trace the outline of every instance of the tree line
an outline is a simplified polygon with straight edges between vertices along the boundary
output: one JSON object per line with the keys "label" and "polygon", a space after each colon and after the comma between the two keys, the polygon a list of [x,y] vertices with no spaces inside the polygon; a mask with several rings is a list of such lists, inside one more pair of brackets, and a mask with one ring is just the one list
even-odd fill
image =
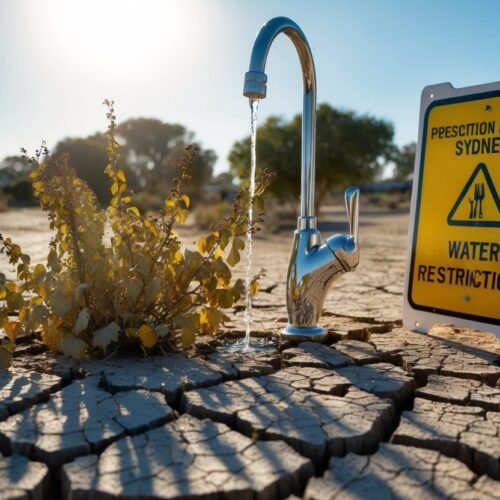
{"label": "tree line", "polygon": [[[376,179],[387,165],[394,165],[394,178],[406,178],[414,169],[415,143],[398,148],[393,141],[394,132],[392,124],[382,119],[349,111],[336,109],[328,104],[321,104],[317,109],[316,172],[316,202],[319,206],[333,189]],[[196,201],[202,197],[206,185],[213,180],[213,168],[217,158],[213,150],[203,148],[196,140],[194,134],[182,125],[149,118],[130,118],[117,126],[117,137],[121,146],[120,167],[126,172],[129,186],[137,193],[160,201],[168,195],[177,174],[176,166],[184,148],[189,144],[197,145],[197,154],[191,170],[191,181],[188,194]],[[294,205],[299,198],[300,182],[301,114],[288,121],[280,117],[272,116],[259,126],[257,134],[257,154],[258,168],[265,168],[276,173],[276,179],[269,192],[281,202]],[[80,177],[90,185],[103,205],[109,201],[109,189],[103,173],[107,163],[106,138],[102,132],[81,138],[66,138],[58,142],[51,154],[67,153],[70,157],[70,163]],[[33,200],[28,177],[30,166],[22,156],[9,156],[0,162],[0,186],[18,202]],[[248,177],[250,157],[250,136],[233,144],[228,159],[231,173],[240,178]],[[220,175],[227,183],[228,173]]]}

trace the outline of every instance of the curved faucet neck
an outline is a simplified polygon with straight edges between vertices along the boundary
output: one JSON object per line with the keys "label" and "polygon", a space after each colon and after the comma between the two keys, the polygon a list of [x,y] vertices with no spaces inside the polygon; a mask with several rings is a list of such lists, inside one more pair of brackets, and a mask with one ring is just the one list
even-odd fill
{"label": "curved faucet neck", "polygon": [[301,200],[299,226],[314,228],[316,223],[314,211],[316,121],[316,79],[314,61],[307,39],[298,25],[286,17],[277,17],[266,23],[261,29],[255,41],[251,55],[249,70],[245,75],[244,96],[255,99],[265,98],[267,77],[264,71],[268,52],[276,36],[283,32],[289,37],[296,49],[300,60],[304,85],[303,94],[301,178]]}

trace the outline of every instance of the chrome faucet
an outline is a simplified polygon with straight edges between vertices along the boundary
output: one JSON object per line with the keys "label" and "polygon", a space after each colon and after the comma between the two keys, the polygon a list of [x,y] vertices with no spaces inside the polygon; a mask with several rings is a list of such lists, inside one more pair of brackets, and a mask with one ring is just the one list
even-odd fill
{"label": "chrome faucet", "polygon": [[301,63],[304,87],[302,122],[301,197],[297,231],[295,231],[287,278],[287,307],[289,324],[281,333],[288,338],[297,339],[322,340],[328,332],[318,324],[326,294],[333,281],[342,273],[353,270],[359,263],[358,228],[359,200],[359,189],[355,187],[348,188],[345,193],[345,198],[350,229],[349,234],[337,234],[327,239],[325,243],[321,245],[321,235],[317,228],[314,212],[316,117],[316,78],[313,57],[305,35],[296,23],[286,17],[278,17],[271,20],[262,27],[256,38],[251,55],[249,70],[245,75],[243,94],[251,99],[262,99],[266,97],[266,87],[267,77],[264,71],[268,52],[275,37],[283,32],[290,38],[296,49]]}

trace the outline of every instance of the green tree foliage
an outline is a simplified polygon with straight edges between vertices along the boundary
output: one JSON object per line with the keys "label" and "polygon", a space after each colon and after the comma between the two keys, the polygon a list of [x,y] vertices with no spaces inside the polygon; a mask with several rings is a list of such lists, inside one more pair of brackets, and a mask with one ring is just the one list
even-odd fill
{"label": "green tree foliage", "polygon": [[394,172],[394,178],[399,179],[405,179],[413,173],[414,169],[416,150],[416,143],[412,142],[399,148],[395,148],[393,155],[393,161],[395,165]]}
{"label": "green tree foliage", "polygon": [[[380,171],[388,159],[392,148],[393,128],[390,123],[367,115],[358,115],[350,111],[340,111],[327,104],[321,104],[317,112],[316,175],[316,210],[333,188],[345,187],[350,184],[372,180]],[[300,188],[301,137],[301,116],[297,115],[289,122],[277,117],[270,117],[257,131],[257,156],[258,168],[265,168],[275,173],[277,181],[272,184],[270,191],[281,201],[295,204],[299,198]],[[234,144],[229,156],[230,168],[241,177],[249,171],[250,146],[250,137]]]}
{"label": "green tree foliage", "polygon": [[[141,188],[151,193],[164,196],[173,185],[176,174],[176,165],[186,145],[193,143],[193,134],[182,125],[165,123],[158,119],[144,118],[133,118],[124,122],[117,127],[117,133],[123,142],[124,155],[130,168],[137,177]],[[189,191],[191,195],[196,194],[200,188],[210,179],[216,156],[212,150],[205,150],[196,144],[198,152],[192,166],[192,179]]]}

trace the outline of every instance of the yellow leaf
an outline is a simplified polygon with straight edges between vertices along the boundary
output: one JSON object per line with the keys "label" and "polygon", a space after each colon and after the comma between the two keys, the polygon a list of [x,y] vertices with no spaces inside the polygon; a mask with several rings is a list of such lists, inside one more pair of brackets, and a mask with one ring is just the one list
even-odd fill
{"label": "yellow leaf", "polygon": [[46,270],[44,266],[41,264],[37,264],[34,269],[33,272],[33,278],[36,280],[45,274]]}
{"label": "yellow leaf", "polygon": [[13,311],[18,310],[24,306],[24,301],[23,297],[21,293],[10,293],[6,298],[7,305],[9,309],[9,310]]}
{"label": "yellow leaf", "polygon": [[87,348],[87,344],[81,339],[72,334],[67,334],[62,341],[61,348],[64,355],[71,357],[77,360],[82,359],[86,352]]}
{"label": "yellow leaf", "polygon": [[16,283],[10,281],[6,283],[5,284],[5,289],[12,293],[16,293],[18,292],[18,288],[16,284]]}
{"label": "yellow leaf", "polygon": [[116,216],[117,212],[117,209],[115,207],[111,206],[109,206],[107,210],[110,217],[112,217]]}
{"label": "yellow leaf", "polygon": [[189,214],[190,213],[186,210],[180,209],[179,208],[175,216],[175,220],[180,224],[184,224]]}
{"label": "yellow leaf", "polygon": [[181,335],[181,340],[183,347],[188,347],[193,344],[194,340],[195,342],[196,329],[191,326],[192,325],[187,324],[182,328]]}
{"label": "yellow leaf", "polygon": [[124,282],[124,286],[126,290],[127,299],[129,304],[132,306],[134,306],[144,286],[144,282],[139,279],[129,279]]}
{"label": "yellow leaf", "polygon": [[93,345],[102,349],[105,350],[108,345],[112,342],[117,342],[119,337],[120,327],[116,322],[112,322],[106,326],[97,330],[93,333]]}
{"label": "yellow leaf", "polygon": [[55,289],[50,299],[50,304],[54,312],[57,316],[62,317],[66,315],[71,312],[72,306],[71,302],[65,297],[61,289],[61,285],[55,288]]}
{"label": "yellow leaf", "polygon": [[63,338],[63,334],[62,330],[58,328],[58,324],[48,321],[42,330],[42,340],[50,349],[55,350],[60,350],[61,348]]}
{"label": "yellow leaf", "polygon": [[11,341],[15,343],[19,329],[19,322],[15,321],[9,321],[4,325],[4,329],[7,336]]}
{"label": "yellow leaf", "polygon": [[226,287],[230,284],[232,274],[228,266],[224,262],[221,258],[216,258],[213,263],[213,269],[216,278],[219,284]]}
{"label": "yellow leaf", "polygon": [[218,290],[217,293],[217,297],[219,306],[223,308],[229,308],[233,306],[234,300],[233,294],[228,290]]}
{"label": "yellow leaf", "polygon": [[238,250],[243,250],[245,247],[245,243],[242,239],[238,237],[234,237],[233,242],[233,247],[234,247]]}
{"label": "yellow leaf", "polygon": [[234,244],[233,244],[229,253],[226,260],[228,264],[232,267],[234,267],[240,260],[240,255]]}
{"label": "yellow leaf", "polygon": [[127,196],[122,198],[122,203],[127,204],[131,202],[132,200],[133,199],[129,196]]}
{"label": "yellow leaf", "polygon": [[43,192],[43,183],[39,181],[32,183],[33,190],[37,193],[39,193]]}
{"label": "yellow leaf", "polygon": [[126,179],[124,171],[120,169],[116,172],[116,176],[117,180],[121,181],[122,182],[126,182]]}
{"label": "yellow leaf", "polygon": [[164,338],[168,336],[170,332],[168,325],[164,324],[160,324],[155,327],[155,331],[159,339],[160,338]]}
{"label": "yellow leaf", "polygon": [[197,243],[197,250],[202,254],[206,252],[206,239],[205,237],[201,237],[197,240],[196,245]]}
{"label": "yellow leaf", "polygon": [[217,237],[216,235],[212,233],[206,237],[206,252],[211,252],[216,244],[217,244]]}
{"label": "yellow leaf", "polygon": [[31,329],[36,329],[40,323],[42,323],[44,319],[48,316],[48,310],[43,304],[37,304],[30,308],[30,313],[29,317],[31,324]]}
{"label": "yellow leaf", "polygon": [[73,334],[78,335],[87,328],[89,322],[90,316],[90,312],[88,308],[84,307],[79,313],[73,329]]}
{"label": "yellow leaf", "polygon": [[223,320],[223,316],[221,312],[215,308],[209,307],[203,307],[200,312],[200,324],[206,332],[210,333],[214,333],[218,330],[220,322]]}
{"label": "yellow leaf", "polygon": [[176,203],[177,202],[173,199],[169,199],[165,200],[165,208],[171,208],[175,207]]}
{"label": "yellow leaf", "polygon": [[119,184],[118,182],[114,182],[111,187],[111,193],[113,196],[116,195],[119,189]]}
{"label": "yellow leaf", "polygon": [[134,206],[130,207],[128,207],[127,210],[128,212],[132,213],[138,218],[140,217],[140,213],[138,208]]}
{"label": "yellow leaf", "polygon": [[157,341],[157,334],[151,326],[147,324],[143,324],[138,330],[139,336],[143,345],[147,348],[153,347]]}
{"label": "yellow leaf", "polygon": [[258,293],[259,289],[259,284],[257,279],[254,279],[250,281],[249,292],[251,296],[255,296]]}
{"label": "yellow leaf", "polygon": [[61,268],[61,267],[57,254],[56,250],[53,248],[51,248],[48,255],[47,260],[47,266],[55,272],[59,272]]}
{"label": "yellow leaf", "polygon": [[186,207],[187,208],[189,208],[190,204],[190,199],[187,195],[183,194],[185,195],[182,195],[182,200],[183,200]]}
{"label": "yellow leaf", "polygon": [[26,317],[28,312],[28,308],[26,307],[22,307],[19,309],[18,318],[19,322],[22,323],[23,323]]}

